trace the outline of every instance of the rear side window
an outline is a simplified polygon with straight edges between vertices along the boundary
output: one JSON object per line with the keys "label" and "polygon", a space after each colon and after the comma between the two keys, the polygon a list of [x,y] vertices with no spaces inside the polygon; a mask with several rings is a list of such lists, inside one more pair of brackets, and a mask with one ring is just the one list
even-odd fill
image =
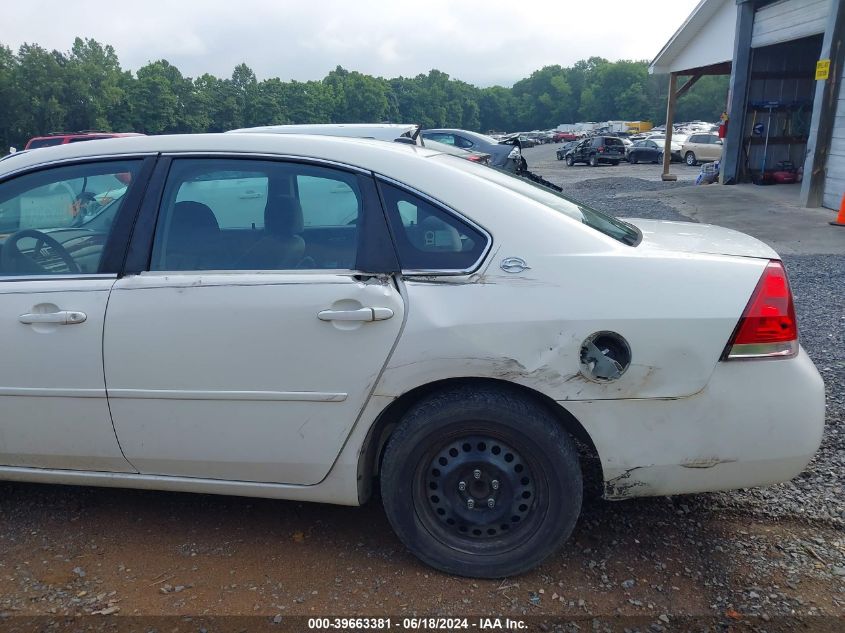
{"label": "rear side window", "polygon": [[33,140],[27,145],[27,149],[33,149],[46,147],[59,145],[63,143],[64,137],[56,137],[54,138],[49,138],[37,139]]}
{"label": "rear side window", "polygon": [[609,138],[605,139],[605,145],[610,146],[623,146],[624,144],[620,139],[614,138]]}
{"label": "rear side window", "polygon": [[457,272],[471,271],[478,264],[487,248],[489,239],[482,231],[421,197],[389,183],[380,182],[379,187],[386,207],[389,223],[396,245],[401,267],[404,271],[413,270]]}
{"label": "rear side window", "polygon": [[151,270],[157,271],[334,269],[350,270],[355,268],[360,234],[359,223],[363,200],[357,175],[340,170],[292,162],[230,159],[181,159],[174,161],[165,187],[155,233]]}

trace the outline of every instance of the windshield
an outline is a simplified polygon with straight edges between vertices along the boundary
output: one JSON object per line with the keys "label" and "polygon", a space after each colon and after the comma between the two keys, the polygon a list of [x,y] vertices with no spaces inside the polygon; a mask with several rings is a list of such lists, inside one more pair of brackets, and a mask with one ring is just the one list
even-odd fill
{"label": "windshield", "polygon": [[529,198],[582,223],[624,244],[633,246],[639,243],[642,234],[635,227],[614,217],[575,202],[554,190],[503,170],[487,166],[481,166],[471,162],[442,155],[437,158],[451,161],[452,165]]}

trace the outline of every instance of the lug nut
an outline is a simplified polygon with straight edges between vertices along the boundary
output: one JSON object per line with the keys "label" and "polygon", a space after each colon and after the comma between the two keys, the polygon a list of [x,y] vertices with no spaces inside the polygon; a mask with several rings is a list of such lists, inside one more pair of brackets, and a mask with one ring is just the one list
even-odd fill
{"label": "lug nut", "polygon": [[474,509],[475,505],[475,503],[473,499],[468,499],[467,502],[467,508],[470,509]]}
{"label": "lug nut", "polygon": [[492,498],[488,498],[487,502],[488,508],[492,508],[491,509],[495,507],[495,500],[491,497]]}
{"label": "lug nut", "polygon": [[473,471],[473,475],[476,480],[479,480],[481,477],[482,472],[478,469],[476,469]]}
{"label": "lug nut", "polygon": [[498,480],[495,480],[495,479],[491,481],[491,486],[493,490],[498,490],[499,488],[499,484]]}
{"label": "lug nut", "polygon": [[464,481],[460,481],[458,485],[458,489],[462,492],[466,490],[466,484]]}

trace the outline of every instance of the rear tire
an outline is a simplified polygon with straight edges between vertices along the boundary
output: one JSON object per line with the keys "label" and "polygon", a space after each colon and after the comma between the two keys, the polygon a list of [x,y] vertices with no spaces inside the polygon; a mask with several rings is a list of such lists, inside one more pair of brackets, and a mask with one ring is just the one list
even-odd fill
{"label": "rear tire", "polygon": [[591,167],[595,167],[598,165],[598,161],[596,155],[594,154],[589,157],[589,164]]}
{"label": "rear tire", "polygon": [[638,163],[638,159],[636,155],[630,155],[628,158],[628,162],[631,164],[636,164]]}
{"label": "rear tire", "polygon": [[690,151],[686,153],[685,157],[685,161],[688,166],[696,166],[698,161],[694,153]]}
{"label": "rear tire", "polygon": [[620,161],[613,161],[610,163],[614,166],[618,166],[620,163]]}
{"label": "rear tire", "polygon": [[386,514],[397,535],[410,551],[428,565],[448,573],[481,578],[497,578],[523,573],[553,554],[571,534],[580,512],[583,485],[578,455],[571,438],[547,408],[507,388],[463,386],[432,395],[411,408],[388,441],[381,468],[381,491]]}
{"label": "rear tire", "polygon": [[662,164],[664,159],[664,155],[663,152],[660,152],[657,156],[657,164]]}

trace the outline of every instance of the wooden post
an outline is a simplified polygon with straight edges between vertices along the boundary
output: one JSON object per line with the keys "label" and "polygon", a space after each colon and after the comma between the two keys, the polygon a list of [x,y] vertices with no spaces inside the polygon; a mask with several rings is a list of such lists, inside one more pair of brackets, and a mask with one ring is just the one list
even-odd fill
{"label": "wooden post", "polygon": [[665,139],[663,157],[663,166],[662,181],[676,181],[677,177],[669,173],[671,162],[671,143],[673,127],[674,114],[677,97],[677,76],[673,71],[669,76],[669,89],[665,129]]}

